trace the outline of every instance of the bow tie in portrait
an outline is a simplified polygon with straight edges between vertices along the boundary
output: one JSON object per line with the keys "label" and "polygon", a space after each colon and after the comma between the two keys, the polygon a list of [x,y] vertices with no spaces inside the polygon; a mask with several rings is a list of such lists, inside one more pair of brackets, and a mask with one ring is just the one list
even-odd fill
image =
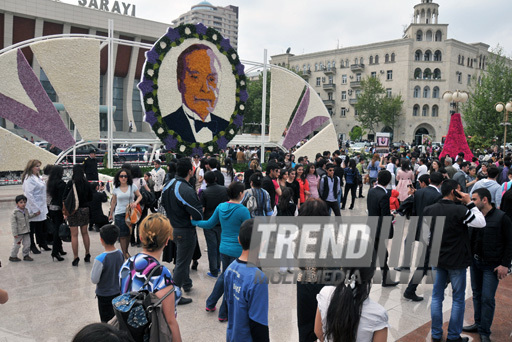
{"label": "bow tie in portrait", "polygon": [[196,132],[199,132],[202,128],[206,127],[210,129],[210,131],[215,132],[216,130],[217,123],[213,121],[208,122],[204,122],[200,120],[194,120],[194,123]]}

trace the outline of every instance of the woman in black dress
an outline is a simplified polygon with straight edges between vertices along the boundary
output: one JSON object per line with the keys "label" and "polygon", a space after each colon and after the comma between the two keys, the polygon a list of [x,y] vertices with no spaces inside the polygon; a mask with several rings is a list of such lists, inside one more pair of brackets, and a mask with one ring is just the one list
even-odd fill
{"label": "woman in black dress", "polygon": [[59,261],[63,261],[62,255],[66,255],[67,253],[63,251],[62,244],[59,234],[59,227],[64,221],[62,210],[63,196],[66,187],[66,183],[62,180],[63,174],[63,167],[59,165],[52,166],[49,176],[47,186],[47,192],[51,199],[48,215],[54,227],[52,253],[52,259],[56,259]]}

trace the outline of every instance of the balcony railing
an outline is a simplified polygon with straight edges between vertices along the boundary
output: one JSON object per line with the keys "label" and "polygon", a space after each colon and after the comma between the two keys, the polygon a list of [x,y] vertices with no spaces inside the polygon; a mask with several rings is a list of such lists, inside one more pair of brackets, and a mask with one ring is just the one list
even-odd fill
{"label": "balcony railing", "polygon": [[352,64],[351,66],[351,70],[354,71],[360,71],[364,70],[365,65],[363,64]]}
{"label": "balcony railing", "polygon": [[333,83],[327,83],[323,84],[323,89],[326,90],[334,90],[336,89],[336,85]]}
{"label": "balcony railing", "polygon": [[331,99],[327,99],[329,100],[323,100],[324,105],[327,107],[333,107],[335,105],[335,101]]}
{"label": "balcony railing", "polygon": [[353,88],[360,88],[361,86],[361,81],[353,81],[351,82],[350,83],[350,87]]}
{"label": "balcony railing", "polygon": [[354,105],[357,104],[358,100],[357,98],[351,98],[350,100],[349,98],[349,103],[350,105]]}
{"label": "balcony railing", "polygon": [[331,75],[335,75],[336,73],[336,68],[334,67],[330,67],[332,68],[324,68],[324,70],[323,70],[325,75],[329,76]]}

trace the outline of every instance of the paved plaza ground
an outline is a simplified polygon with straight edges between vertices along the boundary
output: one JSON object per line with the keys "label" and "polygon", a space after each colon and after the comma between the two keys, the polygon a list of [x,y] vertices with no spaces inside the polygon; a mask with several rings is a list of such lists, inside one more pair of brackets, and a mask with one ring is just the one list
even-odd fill
{"label": "paved plaza ground", "polygon": [[[80,328],[92,322],[99,322],[99,318],[94,291],[95,287],[90,281],[90,272],[93,264],[83,264],[84,249],[80,241],[80,263],[78,267],[72,267],[71,245],[64,242],[64,248],[68,253],[63,262],[52,262],[50,252],[43,252],[39,255],[33,255],[35,261],[12,263],[8,261],[12,240],[9,216],[14,206],[14,196],[21,193],[21,186],[2,186],[0,190],[0,258],[2,265],[0,269],[0,288],[9,291],[9,301],[0,307],[0,342],[24,341],[69,341]],[[423,302],[416,303],[403,299],[402,294],[407,285],[400,285],[394,288],[384,288],[375,284],[372,288],[370,297],[388,310],[390,328],[387,341],[430,341],[430,309],[432,285],[419,285],[418,294],[426,297]],[[226,324],[218,322],[216,313],[205,312],[205,301],[213,287],[215,280],[206,276],[207,264],[206,246],[202,230],[198,229],[199,242],[204,256],[199,260],[198,271],[190,271],[194,286],[192,292],[186,295],[195,300],[191,304],[178,307],[178,319],[183,341],[225,341]],[[296,322],[296,292],[295,285],[269,285],[269,324],[271,341],[298,341]],[[512,323],[510,319],[512,312],[512,276],[508,278],[500,284],[499,293],[500,297],[497,301],[498,312],[493,327],[493,341],[512,341]],[[91,238],[91,253],[93,258],[103,251],[99,239],[99,233],[89,231]],[[342,211],[342,215],[365,215],[366,199],[358,199],[354,210]],[[466,292],[467,303],[466,322],[472,323],[471,292],[468,273],[468,286]],[[447,289],[444,309],[447,322],[451,303],[450,290]],[[477,335],[469,334],[471,340],[479,341]],[[131,247],[130,251],[132,255],[141,249]],[[166,264],[171,270],[173,265]]]}

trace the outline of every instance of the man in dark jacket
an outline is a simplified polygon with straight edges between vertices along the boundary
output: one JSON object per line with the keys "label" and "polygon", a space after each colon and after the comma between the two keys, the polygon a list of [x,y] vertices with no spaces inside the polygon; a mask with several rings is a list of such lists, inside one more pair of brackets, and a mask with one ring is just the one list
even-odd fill
{"label": "man in dark jacket", "polygon": [[83,162],[84,172],[88,181],[96,180],[96,182],[99,178],[98,175],[97,162],[96,155],[96,151],[94,148],[90,150],[89,155]]}
{"label": "man in dark jacket", "polygon": [[[445,217],[438,262],[436,266],[435,280],[433,288],[431,310],[431,334],[433,342],[441,342],[443,334],[443,310],[442,306],[446,285],[449,281],[452,285],[452,307],[448,330],[448,341],[468,341],[468,339],[460,336],[462,331],[465,305],[466,269],[471,264],[470,243],[468,227],[479,228],[485,227],[485,219],[482,214],[471,200],[470,196],[460,191],[460,186],[455,180],[449,179],[442,182],[441,191],[443,197],[439,202],[425,208],[423,213],[425,217],[432,216],[431,235],[434,236],[435,223],[438,217]],[[455,200],[459,201],[465,205],[456,204]]]}
{"label": "man in dark jacket", "polygon": [[[383,221],[385,216],[391,216],[390,205],[390,199],[391,191],[385,190],[391,181],[392,177],[390,171],[384,170],[379,172],[377,180],[377,185],[369,190],[367,198],[367,207],[369,216],[379,216],[377,229],[376,230],[374,248],[374,254],[373,263],[375,264],[377,255]],[[388,254],[387,249],[384,260],[384,264],[381,268],[382,272],[382,286],[386,287],[398,285],[398,282],[391,281],[388,277],[389,268],[387,264]]]}
{"label": "man in dark jacket", "polygon": [[224,187],[225,183],[224,177],[222,173],[218,168],[220,167],[217,159],[213,158],[209,158],[211,159],[208,159],[208,167],[210,171],[214,172],[216,179],[216,183]]}
{"label": "man in dark jacket", "polygon": [[327,164],[326,167],[327,173],[321,176],[319,183],[319,195],[322,200],[326,203],[328,207],[334,211],[335,216],[341,216],[340,207],[338,201],[338,195],[341,191],[340,181],[339,177],[334,175],[334,164]]}
{"label": "man in dark jacket", "polygon": [[512,258],[512,222],[504,212],[493,207],[491,203],[492,196],[488,189],[479,188],[472,195],[472,200],[485,217],[486,225],[483,229],[473,230],[471,238],[471,254],[473,255],[471,267],[471,283],[473,294],[474,316],[475,324],[463,327],[463,331],[472,332],[478,332],[482,342],[490,342],[491,327],[495,309],[495,294],[500,280],[506,278]]}
{"label": "man in dark jacket", "polygon": [[[229,200],[229,197],[227,192],[227,188],[216,183],[216,178],[214,172],[210,171],[205,173],[204,179],[207,185],[206,189],[203,190],[201,194],[201,202],[204,208],[204,219],[207,220],[212,216],[215,210],[218,205]],[[221,235],[221,228],[220,224],[211,229],[203,229],[207,245],[209,265],[209,271],[207,275],[214,278],[217,278],[220,267],[220,253],[219,251]]]}
{"label": "man in dark jacket", "polygon": [[281,191],[275,187],[273,180],[277,179],[278,175],[279,175],[280,169],[278,164],[274,162],[268,162],[266,169],[266,176],[262,178],[262,183],[261,187],[268,192],[270,197],[271,205],[272,210],[276,204],[276,191],[278,196],[281,196]]}
{"label": "man in dark jacket", "polygon": [[104,191],[104,184],[101,182],[95,182],[91,184],[92,194],[92,200],[89,204],[89,230],[93,230],[94,227],[98,233],[102,226],[108,224],[108,218],[103,212],[102,207],[102,203],[106,203],[108,201],[108,197]]}
{"label": "man in dark jacket", "polygon": [[[415,241],[419,241],[423,222],[423,214],[424,208],[438,202],[442,197],[440,189],[443,178],[442,174],[438,172],[433,172],[430,176],[430,184],[426,187],[420,189],[414,193],[413,215],[418,217],[418,222],[415,237]],[[408,286],[404,293],[405,298],[415,301],[419,301],[423,300],[423,297],[417,296],[415,292],[422,278],[418,280],[418,279],[411,278]],[[425,261],[428,262],[429,256],[429,249],[426,253]],[[427,267],[423,267],[423,276],[425,276],[427,271]],[[400,269],[409,269],[409,267],[403,267]]]}
{"label": "man in dark jacket", "polygon": [[[190,291],[193,285],[189,276],[190,266],[197,239],[195,226],[192,225],[191,218],[195,220],[203,220],[203,208],[194,189],[188,182],[193,175],[193,169],[191,160],[187,158],[182,158],[178,160],[176,168],[176,177],[169,182],[164,188],[162,194],[162,204],[173,227],[173,239],[176,245],[176,266],[174,270],[174,282],[186,292]],[[191,303],[192,299],[183,297],[178,304],[186,304]]]}

